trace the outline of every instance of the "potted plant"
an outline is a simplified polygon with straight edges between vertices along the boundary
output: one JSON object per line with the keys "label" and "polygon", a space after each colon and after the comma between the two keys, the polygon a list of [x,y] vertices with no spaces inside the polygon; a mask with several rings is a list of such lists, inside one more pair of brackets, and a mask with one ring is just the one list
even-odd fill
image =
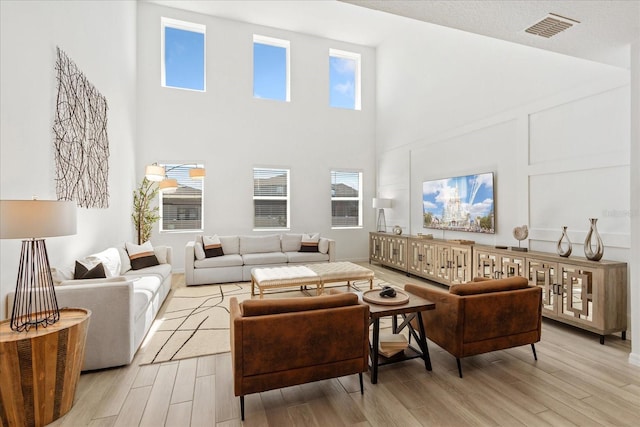
{"label": "potted plant", "polygon": [[153,224],[158,221],[160,217],[158,213],[159,209],[158,206],[150,207],[151,202],[156,196],[159,190],[158,186],[154,186],[154,182],[150,181],[145,177],[138,188],[133,191],[133,207],[132,220],[136,229],[137,235],[138,245],[142,244],[150,239]]}

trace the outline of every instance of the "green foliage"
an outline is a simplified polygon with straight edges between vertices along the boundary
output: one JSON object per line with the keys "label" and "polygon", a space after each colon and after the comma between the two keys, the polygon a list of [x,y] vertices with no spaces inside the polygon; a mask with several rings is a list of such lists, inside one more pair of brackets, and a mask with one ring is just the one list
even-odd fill
{"label": "green foliage", "polygon": [[424,226],[428,226],[432,224],[433,218],[432,213],[428,212],[423,214],[423,224]]}
{"label": "green foliage", "polygon": [[138,188],[133,191],[133,212],[131,216],[137,232],[138,246],[149,240],[152,232],[153,224],[160,219],[158,206],[150,207],[151,203],[158,193],[159,189],[154,183],[145,177]]}

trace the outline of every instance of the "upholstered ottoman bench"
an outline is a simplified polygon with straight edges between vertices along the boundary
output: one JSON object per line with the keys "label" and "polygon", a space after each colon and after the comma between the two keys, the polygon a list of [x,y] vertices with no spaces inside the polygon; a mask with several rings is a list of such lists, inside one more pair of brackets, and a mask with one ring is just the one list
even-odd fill
{"label": "upholstered ottoman bench", "polygon": [[374,272],[371,270],[356,264],[349,262],[331,262],[329,263],[308,264],[306,266],[320,277],[323,287],[328,283],[342,282],[346,281],[348,286],[354,287],[351,282],[355,280],[368,280],[370,288],[371,290],[373,287]]}
{"label": "upholstered ottoman bench", "polygon": [[261,268],[254,268],[251,273],[251,296],[255,295],[255,286],[258,287],[260,298],[263,298],[263,292],[267,289],[291,287],[305,287],[308,285],[316,285],[317,295],[321,295],[323,290],[323,284],[319,275],[306,266],[285,266],[281,267]]}

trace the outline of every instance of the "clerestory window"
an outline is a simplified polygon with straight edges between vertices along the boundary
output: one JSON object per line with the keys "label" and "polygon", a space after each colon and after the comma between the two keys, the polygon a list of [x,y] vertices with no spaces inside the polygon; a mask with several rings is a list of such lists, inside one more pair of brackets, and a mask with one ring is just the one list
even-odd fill
{"label": "clerestory window", "polygon": [[161,22],[162,35],[161,40],[161,86],[167,87],[199,91],[206,91],[205,66],[205,44],[206,26],[198,24],[162,17]]}

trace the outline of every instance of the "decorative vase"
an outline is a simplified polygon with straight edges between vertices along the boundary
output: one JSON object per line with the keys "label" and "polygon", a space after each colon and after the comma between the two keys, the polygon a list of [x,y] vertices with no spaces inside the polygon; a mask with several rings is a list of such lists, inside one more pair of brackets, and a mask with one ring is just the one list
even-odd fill
{"label": "decorative vase", "polygon": [[397,235],[401,235],[402,233],[402,229],[399,225],[395,225],[393,228],[393,232]]}
{"label": "decorative vase", "polygon": [[[556,249],[559,256],[565,257],[569,257],[572,251],[572,244],[568,236],[567,231],[567,226],[562,226],[562,237],[558,240]],[[563,250],[563,240],[567,243],[567,248]]]}
{"label": "decorative vase", "polygon": [[[584,245],[584,250],[586,258],[593,261],[599,261],[602,257],[604,252],[604,248],[603,243],[596,226],[597,222],[597,218],[589,218],[590,224],[590,228],[587,234]],[[596,246],[594,251],[592,245],[592,240],[595,236]]]}

